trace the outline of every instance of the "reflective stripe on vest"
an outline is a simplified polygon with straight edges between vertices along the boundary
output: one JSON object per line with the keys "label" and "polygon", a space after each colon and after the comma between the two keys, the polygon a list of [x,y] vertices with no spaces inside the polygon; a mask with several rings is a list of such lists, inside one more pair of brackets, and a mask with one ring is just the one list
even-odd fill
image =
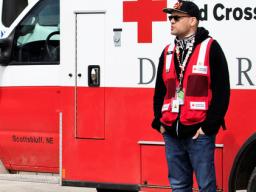
{"label": "reflective stripe on vest", "polygon": [[199,54],[198,58],[197,65],[204,65],[205,61],[205,59],[208,43],[210,42],[211,38],[208,38],[202,42],[201,45]]}
{"label": "reflective stripe on vest", "polygon": [[169,72],[170,71],[171,63],[174,53],[175,44],[170,44],[167,51],[166,58],[166,72]]}

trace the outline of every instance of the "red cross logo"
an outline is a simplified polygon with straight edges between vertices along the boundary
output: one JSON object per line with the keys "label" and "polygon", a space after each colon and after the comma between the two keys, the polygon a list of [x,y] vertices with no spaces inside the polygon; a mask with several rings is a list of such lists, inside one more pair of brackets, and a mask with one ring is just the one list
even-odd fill
{"label": "red cross logo", "polygon": [[167,1],[165,0],[140,0],[136,1],[129,1],[123,2],[123,21],[126,22],[137,22],[138,24],[138,43],[152,43],[152,22],[159,21],[166,21],[167,19],[166,14],[162,11],[167,5]]}

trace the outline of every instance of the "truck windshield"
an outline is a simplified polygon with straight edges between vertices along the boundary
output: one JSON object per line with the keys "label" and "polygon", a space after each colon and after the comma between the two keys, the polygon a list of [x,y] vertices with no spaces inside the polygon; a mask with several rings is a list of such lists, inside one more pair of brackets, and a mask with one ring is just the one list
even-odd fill
{"label": "truck windshield", "polygon": [[39,63],[37,64],[48,62],[59,62],[59,35],[60,31],[59,26],[59,0],[43,0],[38,3],[37,7],[34,8],[17,27],[15,33],[14,41],[13,62],[29,62],[34,64]]}

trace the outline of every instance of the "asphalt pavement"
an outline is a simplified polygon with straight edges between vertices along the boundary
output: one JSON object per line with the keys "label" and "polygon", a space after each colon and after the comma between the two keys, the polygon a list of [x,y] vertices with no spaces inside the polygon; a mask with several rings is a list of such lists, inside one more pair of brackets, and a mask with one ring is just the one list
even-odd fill
{"label": "asphalt pavement", "polygon": [[18,175],[12,174],[0,174],[0,192],[96,192],[96,189],[91,188],[77,187],[60,186],[60,180],[58,175],[43,175],[17,174]]}
{"label": "asphalt pavement", "polygon": [[40,183],[21,181],[14,181],[0,180],[0,192],[96,192],[96,190],[91,188],[73,187],[60,186],[59,184],[45,183]]}
{"label": "asphalt pavement", "polygon": [[96,190],[91,188],[72,187],[60,186],[59,184],[45,183],[28,182],[24,181],[16,181],[0,180],[0,192],[96,192]]}

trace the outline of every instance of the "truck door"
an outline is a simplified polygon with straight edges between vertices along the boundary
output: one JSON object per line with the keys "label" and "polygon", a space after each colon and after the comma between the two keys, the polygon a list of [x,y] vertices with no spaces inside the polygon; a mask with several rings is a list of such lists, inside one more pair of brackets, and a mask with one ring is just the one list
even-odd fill
{"label": "truck door", "polygon": [[76,20],[76,66],[75,73],[76,77],[75,88],[75,108],[76,106],[75,133],[77,138],[100,139],[104,139],[104,134],[105,120],[104,116],[105,112],[105,94],[103,73],[105,52],[105,12],[92,12],[77,12],[75,16]]}
{"label": "truck door", "polygon": [[17,24],[7,39],[2,39],[0,61],[7,66],[1,66],[0,71],[0,81],[1,85],[0,90],[0,108],[2,109],[0,113],[0,137],[2,150],[5,154],[0,153],[0,156],[10,162],[10,166],[4,165],[9,169],[23,171],[50,172],[58,172],[59,160],[58,152],[59,148],[58,142],[59,138],[59,107],[60,89],[59,82],[60,60],[59,56],[60,48],[60,22],[59,0],[44,0],[39,2],[25,15],[20,15],[24,18]]}

